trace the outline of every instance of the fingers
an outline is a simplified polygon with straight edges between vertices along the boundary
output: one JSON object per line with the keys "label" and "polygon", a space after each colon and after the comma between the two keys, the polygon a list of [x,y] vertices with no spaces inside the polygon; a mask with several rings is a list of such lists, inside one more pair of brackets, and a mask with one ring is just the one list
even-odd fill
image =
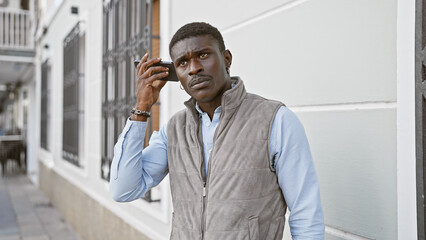
{"label": "fingers", "polygon": [[140,65],[141,64],[139,68],[138,69],[137,74],[140,75],[141,75],[147,71],[152,65],[157,63],[161,61],[161,59],[159,58],[152,58],[154,59],[147,60],[146,59],[143,63],[141,59]]}
{"label": "fingers", "polygon": [[153,65],[160,62],[161,60],[160,58],[156,58],[148,60],[149,56],[149,55],[148,51],[142,58],[140,62],[137,66],[137,82],[142,81],[146,82],[146,84],[152,84],[153,81],[166,77],[168,74],[169,69],[167,67],[161,66],[151,66]]}
{"label": "fingers", "polygon": [[137,75],[141,75],[142,66],[147,60],[149,56],[149,54],[147,51],[143,57],[142,57],[140,61],[136,67],[136,71]]}
{"label": "fingers", "polygon": [[[169,70],[167,67],[159,66],[151,66],[142,75],[143,78],[148,78],[154,75],[160,74],[166,72],[170,71]],[[155,78],[159,79],[157,76]],[[162,78],[161,76],[160,78]]]}
{"label": "fingers", "polygon": [[149,52],[146,52],[144,56],[143,56],[141,60],[137,66],[137,69],[139,69],[141,65],[145,62],[147,61],[145,60],[147,60],[149,56]]}
{"label": "fingers", "polygon": [[149,54],[150,53],[146,53],[142,58],[140,62],[137,66],[137,74],[140,76],[145,72],[147,71],[149,67],[156,63],[157,63],[161,61],[161,58],[155,58],[148,60]]}

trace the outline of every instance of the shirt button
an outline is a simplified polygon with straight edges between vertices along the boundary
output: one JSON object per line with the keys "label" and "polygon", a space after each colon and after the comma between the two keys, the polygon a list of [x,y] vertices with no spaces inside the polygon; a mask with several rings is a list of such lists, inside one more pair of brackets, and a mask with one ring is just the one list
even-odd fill
{"label": "shirt button", "polygon": [[212,150],[211,148],[208,152],[209,152],[210,155],[212,151]]}
{"label": "shirt button", "polygon": [[206,125],[208,127],[212,124],[210,122],[206,122],[205,126]]}

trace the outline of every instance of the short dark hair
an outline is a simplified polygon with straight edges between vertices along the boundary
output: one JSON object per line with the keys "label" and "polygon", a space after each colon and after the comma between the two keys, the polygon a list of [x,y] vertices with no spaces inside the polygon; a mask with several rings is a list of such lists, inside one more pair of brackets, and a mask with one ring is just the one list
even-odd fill
{"label": "short dark hair", "polygon": [[202,35],[208,35],[212,37],[218,42],[220,52],[225,50],[225,46],[223,38],[221,34],[218,29],[207,23],[203,22],[193,22],[185,25],[178,29],[177,31],[172,38],[169,44],[169,53],[171,56],[171,51],[173,46],[178,42],[182,40],[187,38],[194,37]]}

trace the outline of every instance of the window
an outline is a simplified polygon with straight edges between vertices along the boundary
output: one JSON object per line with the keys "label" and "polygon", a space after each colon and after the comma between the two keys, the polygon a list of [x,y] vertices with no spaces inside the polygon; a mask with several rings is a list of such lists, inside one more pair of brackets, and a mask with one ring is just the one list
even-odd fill
{"label": "window", "polygon": [[[135,70],[133,62],[136,59],[140,59],[148,50],[151,57],[159,57],[159,1],[123,0],[116,1],[104,1],[103,22],[103,73],[102,106],[102,148],[101,177],[106,180],[109,180],[110,174],[110,167],[113,156],[113,147],[127,120],[130,115],[130,110],[134,107],[136,102],[135,89]],[[159,129],[159,102],[152,109],[152,116],[148,122],[147,139],[151,135],[152,131]],[[148,201],[156,201],[151,196],[156,194],[147,193],[144,198]]]}
{"label": "window", "polygon": [[51,68],[50,64],[47,59],[41,66],[41,115],[40,120],[41,118],[40,127],[40,146],[46,150],[50,150],[49,146],[50,120],[50,88]]}
{"label": "window", "polygon": [[77,23],[76,25],[65,38],[63,42],[64,59],[63,64],[63,141],[62,158],[77,166],[82,166],[81,156],[83,151],[83,142],[84,98],[84,57],[85,53],[84,34],[81,33],[80,23]]}

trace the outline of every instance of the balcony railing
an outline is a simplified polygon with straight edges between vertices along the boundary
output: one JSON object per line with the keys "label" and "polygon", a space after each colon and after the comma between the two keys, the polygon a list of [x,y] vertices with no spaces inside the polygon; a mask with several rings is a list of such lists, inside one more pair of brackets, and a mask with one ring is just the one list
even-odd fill
{"label": "balcony railing", "polygon": [[31,32],[31,16],[30,11],[22,10],[0,9],[0,49],[23,50],[32,50],[34,46],[33,40]]}

